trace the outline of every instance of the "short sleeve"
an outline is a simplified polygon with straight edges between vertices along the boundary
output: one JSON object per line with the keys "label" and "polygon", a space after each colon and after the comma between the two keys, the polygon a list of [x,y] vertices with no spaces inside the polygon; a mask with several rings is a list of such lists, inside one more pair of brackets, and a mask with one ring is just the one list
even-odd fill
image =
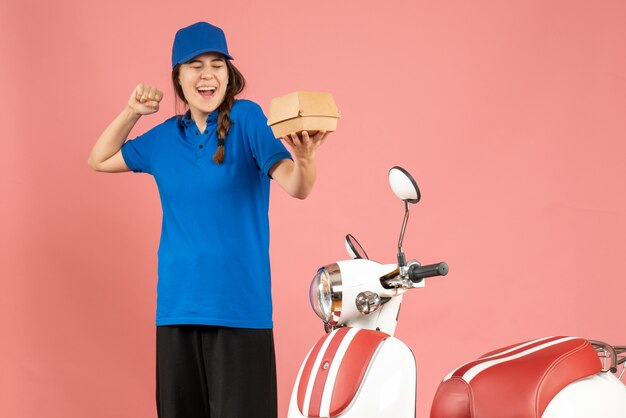
{"label": "short sleeve", "polygon": [[132,140],[125,141],[121,149],[123,158],[127,166],[134,172],[139,173],[144,172],[152,174],[151,160],[156,141],[155,129],[154,128]]}
{"label": "short sleeve", "polygon": [[250,106],[245,118],[245,131],[248,138],[253,155],[258,167],[265,175],[269,176],[269,170],[279,161],[283,159],[292,159],[291,155],[280,140],[276,139],[271,129],[267,124],[267,119],[259,105],[253,102],[249,102]]}

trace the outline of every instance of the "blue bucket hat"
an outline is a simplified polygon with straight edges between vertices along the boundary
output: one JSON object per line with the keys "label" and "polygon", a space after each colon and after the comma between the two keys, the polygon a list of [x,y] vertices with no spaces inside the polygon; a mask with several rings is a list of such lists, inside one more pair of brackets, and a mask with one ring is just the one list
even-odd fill
{"label": "blue bucket hat", "polygon": [[198,22],[194,24],[178,30],[175,36],[172,52],[172,69],[178,64],[186,62],[199,55],[209,52],[216,52],[223,55],[230,60],[234,59],[228,52],[226,40],[224,33],[220,28],[205,22]]}

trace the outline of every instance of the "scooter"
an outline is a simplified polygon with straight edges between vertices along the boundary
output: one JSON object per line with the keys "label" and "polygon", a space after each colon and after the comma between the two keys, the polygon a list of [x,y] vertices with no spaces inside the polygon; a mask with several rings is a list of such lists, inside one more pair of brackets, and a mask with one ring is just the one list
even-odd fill
{"label": "scooter", "polygon": [[[312,280],[309,295],[312,308],[323,322],[326,333],[310,350],[301,366],[294,385],[288,409],[288,418],[365,418],[382,417],[396,418],[415,417],[416,365],[412,351],[394,335],[403,296],[408,290],[425,286],[424,279],[448,274],[448,265],[444,262],[423,266],[416,260],[406,260],[402,245],[409,216],[409,205],[419,202],[421,193],[413,177],[401,167],[393,167],[389,172],[389,183],[396,196],[404,202],[405,212],[398,244],[397,263],[381,264],[371,260],[356,239],[350,234],[346,235],[345,246],[352,259],[329,264],[319,269]],[[488,353],[479,359],[457,368],[442,381],[433,402],[430,418],[619,418],[626,418],[626,387],[608,371],[615,373],[620,363],[624,372],[626,347],[572,337],[552,337],[515,345]]]}

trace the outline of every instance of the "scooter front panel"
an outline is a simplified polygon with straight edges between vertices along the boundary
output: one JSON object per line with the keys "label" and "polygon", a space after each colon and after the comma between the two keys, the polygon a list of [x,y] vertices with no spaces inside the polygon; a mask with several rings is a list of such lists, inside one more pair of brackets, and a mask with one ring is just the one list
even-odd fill
{"label": "scooter front panel", "polygon": [[298,408],[303,415],[314,418],[325,416],[335,416],[341,413],[348,405],[356,393],[369,364],[381,342],[389,336],[381,332],[344,327],[334,331],[321,339],[309,356],[304,367],[298,387]]}
{"label": "scooter front panel", "polygon": [[[326,336],[312,350],[302,367],[290,402],[289,417],[323,418],[328,417],[381,417],[393,416],[397,418],[414,416],[415,402],[415,363],[412,353],[402,342],[381,332],[352,328],[342,328]],[[407,413],[397,413],[405,409]]]}
{"label": "scooter front panel", "polygon": [[512,346],[493,352],[460,367],[448,375],[440,385],[432,405],[431,418],[514,418],[521,417],[536,418],[541,417],[545,409],[556,394],[569,384],[579,379],[594,375],[600,371],[601,364],[595,351],[587,340],[574,337],[549,337]]}
{"label": "scooter front panel", "polygon": [[345,355],[336,373],[336,377],[333,387],[328,390],[326,394],[327,396],[323,403],[324,407],[330,401],[329,415],[332,417],[341,414],[349,405],[355,397],[372,360],[381,345],[389,336],[385,333],[368,330],[360,330],[356,334],[346,350]]}
{"label": "scooter front panel", "polygon": [[[311,351],[304,363],[299,379],[297,391],[297,400],[299,411],[309,411],[314,388],[318,379],[317,372],[322,367],[322,372],[320,375],[319,380],[327,376],[323,369],[322,362],[327,351],[329,351],[328,356],[332,353],[336,353],[338,346],[351,328],[345,327],[336,330],[328,334],[321,338]],[[319,382],[315,393],[316,398],[319,392]],[[331,343],[334,345],[330,348]]]}

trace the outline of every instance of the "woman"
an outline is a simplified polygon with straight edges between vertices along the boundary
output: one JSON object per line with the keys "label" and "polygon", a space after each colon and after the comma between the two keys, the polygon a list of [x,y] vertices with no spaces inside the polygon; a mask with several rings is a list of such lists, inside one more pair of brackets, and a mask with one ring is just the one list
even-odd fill
{"label": "woman", "polygon": [[291,147],[291,155],[281,142],[274,138],[260,107],[251,101],[234,99],[245,87],[245,79],[232,63],[223,30],[204,22],[200,22],[177,31],[172,52],[172,79],[176,95],[190,108],[185,114],[174,116],[133,140],[125,140],[140,116],[157,112],[163,93],[152,86],[138,85],[132,93],[127,106],[104,131],[96,143],[89,158],[89,165],[97,171],[110,172],[134,171],[152,174],[157,182],[163,211],[162,231],[158,254],[159,258],[157,296],[157,410],[161,418],[228,417],[276,417],[276,385],[270,284],[268,211],[270,179],[274,179],[291,196],[304,200],[310,193],[316,178],[315,151],[325,141],[326,133],[320,132],[314,136],[292,134],[282,139]]}

